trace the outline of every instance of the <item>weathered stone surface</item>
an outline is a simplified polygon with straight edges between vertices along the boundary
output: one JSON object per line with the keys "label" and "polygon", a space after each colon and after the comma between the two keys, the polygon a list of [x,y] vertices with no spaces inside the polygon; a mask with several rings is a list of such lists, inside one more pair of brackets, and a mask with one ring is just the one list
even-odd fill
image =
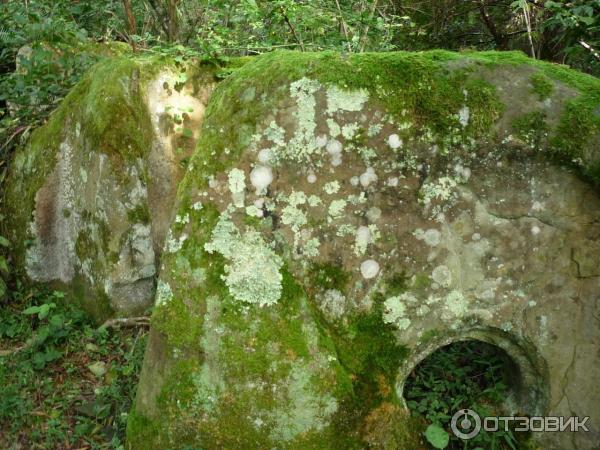
{"label": "weathered stone surface", "polygon": [[[598,167],[599,119],[589,119],[600,101],[600,82],[559,67],[533,62],[519,55],[494,53],[465,55],[435,52],[423,54],[355,55],[278,53],[262,56],[241,68],[215,88],[194,156],[178,192],[178,208],[165,245],[150,338],[134,409],[130,415],[127,441],[132,449],[213,448],[420,448],[403,408],[403,381],[418,362],[440,346],[461,339],[481,339],[504,348],[518,368],[506,410],[535,414],[591,416],[589,433],[550,433],[536,437],[545,449],[593,449],[600,440],[600,390],[595,382],[600,376],[599,287],[600,197],[592,186]],[[555,89],[544,99],[536,90],[533,74],[550,79]]]}
{"label": "weathered stone surface", "polygon": [[73,294],[98,320],[114,315],[139,314],[150,306],[154,297],[158,259],[170,221],[177,185],[183,174],[182,160],[190,156],[197,136],[190,130],[198,130],[213,81],[211,75],[200,70],[180,68],[167,61],[125,58],[109,59],[95,67],[65,100],[46,125],[35,132],[29,145],[16,154],[7,185],[8,220],[20,265],[32,281],[58,283]]}

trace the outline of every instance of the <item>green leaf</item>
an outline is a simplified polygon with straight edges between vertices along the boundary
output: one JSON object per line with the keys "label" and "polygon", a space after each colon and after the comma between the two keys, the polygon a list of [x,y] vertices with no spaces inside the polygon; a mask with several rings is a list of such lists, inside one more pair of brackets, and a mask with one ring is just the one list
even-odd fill
{"label": "green leaf", "polygon": [[446,448],[449,442],[449,436],[447,432],[443,428],[436,424],[432,424],[427,427],[425,432],[425,436],[427,440],[434,448],[438,449],[442,449]]}
{"label": "green leaf", "polygon": [[45,304],[40,307],[40,310],[38,314],[38,317],[40,320],[43,319],[48,316],[48,314],[51,308],[49,304]]}
{"label": "green leaf", "polygon": [[7,290],[6,284],[2,278],[0,278],[0,298],[4,296]]}
{"label": "green leaf", "polygon": [[192,130],[188,129],[189,128],[184,128],[182,134],[183,136],[187,138],[191,138],[193,137],[193,133]]}
{"label": "green leaf", "polygon": [[29,315],[38,314],[40,311],[40,307],[38,306],[32,306],[22,311],[22,314]]}
{"label": "green leaf", "polygon": [[10,273],[9,272],[9,268],[6,260],[5,257],[0,255],[0,271],[6,274]]}
{"label": "green leaf", "polygon": [[10,246],[10,242],[5,237],[1,236],[0,237],[0,246],[8,247]]}

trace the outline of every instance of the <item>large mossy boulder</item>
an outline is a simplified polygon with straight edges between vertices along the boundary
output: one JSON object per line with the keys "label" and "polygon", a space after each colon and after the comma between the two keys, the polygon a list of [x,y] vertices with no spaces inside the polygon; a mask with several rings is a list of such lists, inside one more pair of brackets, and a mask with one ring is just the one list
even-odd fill
{"label": "large mossy boulder", "polygon": [[214,79],[209,69],[178,66],[170,61],[157,58],[134,58],[130,56],[108,59],[95,66],[72,91],[45,125],[34,132],[27,146],[17,151],[10,170],[5,197],[8,235],[15,249],[16,264],[32,281],[52,283],[72,294],[71,298],[79,302],[99,321],[111,316],[139,314],[151,306],[154,298],[158,260],[170,222],[177,186],[183,175],[186,161],[194,149],[198,131]]}
{"label": "large mossy boulder", "polygon": [[458,340],[479,339],[500,346],[513,360],[513,381],[507,412],[588,417],[589,433],[549,433],[536,436],[545,449],[592,449],[600,440],[600,366],[597,359],[600,348],[600,200],[596,186],[600,167],[600,81],[562,67],[532,61],[517,53],[456,54],[444,52],[343,55],[284,52],[257,57],[220,83],[211,96],[193,159],[177,193],[178,209],[165,243],[150,336],[135,405],[128,420],[129,449],[240,449],[421,448],[418,430],[408,419],[403,398],[404,381],[417,363],[439,347]]}

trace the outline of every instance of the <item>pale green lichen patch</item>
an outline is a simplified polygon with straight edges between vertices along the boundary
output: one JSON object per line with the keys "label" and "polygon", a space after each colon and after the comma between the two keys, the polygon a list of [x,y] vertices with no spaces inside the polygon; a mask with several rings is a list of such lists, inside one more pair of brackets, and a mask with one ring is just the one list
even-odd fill
{"label": "pale green lichen patch", "polygon": [[417,300],[410,293],[404,293],[404,294],[386,299],[384,303],[384,311],[383,318],[384,322],[392,324],[401,330],[406,330],[410,325],[410,319],[408,318],[405,303],[408,302],[413,303]]}
{"label": "pale green lichen patch", "polygon": [[155,302],[156,306],[161,306],[165,305],[170,302],[173,297],[173,293],[169,284],[161,280],[158,281],[156,293],[156,298]]}
{"label": "pale green lichen patch", "polygon": [[259,233],[253,230],[240,233],[235,224],[231,220],[228,213],[223,213],[212,233],[212,240],[203,246],[208,253],[218,252],[230,262],[225,267],[225,282],[234,298],[241,301],[262,306],[274,304],[281,298],[281,287],[282,276],[280,272],[283,262],[265,242]]}
{"label": "pale green lichen patch", "polygon": [[333,114],[339,111],[360,111],[369,98],[369,94],[366,89],[354,90],[356,91],[342,89],[335,85],[328,88],[326,93],[327,97],[327,114]]}

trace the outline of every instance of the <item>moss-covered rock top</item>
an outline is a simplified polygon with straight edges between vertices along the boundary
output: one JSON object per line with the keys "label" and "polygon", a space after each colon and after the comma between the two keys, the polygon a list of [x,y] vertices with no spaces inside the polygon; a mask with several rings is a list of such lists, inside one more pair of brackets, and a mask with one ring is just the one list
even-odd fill
{"label": "moss-covered rock top", "polygon": [[[532,61],[517,53],[458,54],[438,51],[425,53],[357,54],[276,52],[245,61],[219,84],[210,98],[194,155],[179,189],[177,213],[166,239],[152,323],[153,327],[135,407],[130,417],[128,437],[131,448],[357,448],[419,448],[419,438],[402,409],[402,377],[430,346],[493,329],[515,341],[513,354],[535,396],[514,395],[518,408],[536,413],[548,405],[543,357],[555,361],[572,354],[567,346],[553,353],[544,323],[523,318],[536,312],[543,316],[555,306],[555,296],[542,303],[551,265],[567,279],[556,299],[579,283],[569,263],[558,262],[550,255],[563,253],[560,243],[575,239],[572,245],[580,250],[598,245],[578,235],[591,236],[599,207],[588,213],[574,198],[587,192],[593,205],[599,202],[571,168],[576,167],[593,180],[598,166],[600,81],[558,66]],[[574,257],[583,268],[593,265],[587,253]],[[587,399],[571,398],[585,409],[591,405]],[[566,185],[574,196],[560,191]]]}

